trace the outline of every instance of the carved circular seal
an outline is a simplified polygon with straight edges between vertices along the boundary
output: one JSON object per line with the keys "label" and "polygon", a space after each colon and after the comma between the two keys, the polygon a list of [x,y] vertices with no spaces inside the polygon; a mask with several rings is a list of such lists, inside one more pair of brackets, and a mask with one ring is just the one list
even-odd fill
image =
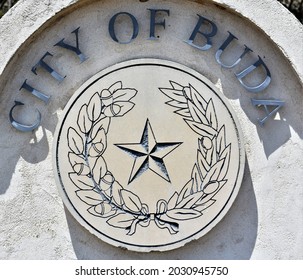
{"label": "carved circular seal", "polygon": [[230,208],[237,195],[242,180],[245,160],[242,137],[235,115],[223,96],[213,84],[200,74],[182,65],[172,62],[154,59],[139,59],[118,64],[98,73],[83,85],[74,95],[65,108],[61,121],[57,128],[54,147],[55,174],[60,193],[66,206],[76,219],[91,232],[110,244],[136,251],[163,251],[177,248],[205,234],[219,222]]}

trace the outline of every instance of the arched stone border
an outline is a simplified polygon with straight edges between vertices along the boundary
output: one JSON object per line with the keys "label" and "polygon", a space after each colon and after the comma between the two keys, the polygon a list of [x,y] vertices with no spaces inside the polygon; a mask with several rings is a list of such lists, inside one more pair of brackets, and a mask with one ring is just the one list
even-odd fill
{"label": "arched stone border", "polygon": [[[300,56],[303,37],[303,25],[286,9],[277,0],[267,0],[269,1],[255,0],[240,1],[238,0],[208,0],[211,2],[225,8],[229,9],[250,21],[264,32],[278,47],[291,64],[303,85],[303,55]],[[72,9],[91,1],[83,0],[58,0],[54,1],[46,0],[41,1],[33,0],[20,0],[0,21],[0,54],[0,80],[4,70],[19,48],[36,32],[46,23],[54,17],[61,17],[68,8]],[[199,0],[193,2],[200,2]]]}

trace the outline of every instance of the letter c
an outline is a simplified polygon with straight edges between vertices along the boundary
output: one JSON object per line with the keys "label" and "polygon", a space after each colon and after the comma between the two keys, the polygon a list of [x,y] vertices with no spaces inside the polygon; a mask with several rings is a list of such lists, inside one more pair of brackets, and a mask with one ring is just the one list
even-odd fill
{"label": "letter c", "polygon": [[19,101],[15,101],[15,105],[11,108],[9,115],[10,121],[13,127],[14,127],[18,130],[22,132],[30,132],[38,128],[41,123],[41,113],[36,108],[36,110],[38,114],[37,121],[32,125],[25,125],[18,122],[13,118],[13,110],[18,106],[22,106],[25,104]]}

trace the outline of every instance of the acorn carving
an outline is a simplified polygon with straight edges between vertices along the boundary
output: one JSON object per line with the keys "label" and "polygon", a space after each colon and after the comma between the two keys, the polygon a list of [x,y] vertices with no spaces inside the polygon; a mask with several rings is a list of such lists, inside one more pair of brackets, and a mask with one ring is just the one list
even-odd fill
{"label": "acorn carving", "polygon": [[98,157],[105,151],[106,147],[106,134],[104,129],[100,129],[96,134],[93,139],[90,147],[89,148],[89,156],[92,157]]}
{"label": "acorn carving", "polygon": [[105,89],[101,91],[101,99],[104,105],[107,106],[111,105],[113,102],[113,98],[112,93],[107,89]]}
{"label": "acorn carving", "polygon": [[215,181],[211,182],[209,182],[205,187],[203,191],[204,191],[205,194],[211,194],[217,191],[220,185],[219,182]]}
{"label": "acorn carving", "polygon": [[104,151],[104,147],[103,143],[99,142],[95,144],[92,144],[89,150],[89,156],[92,157],[96,157],[100,156],[103,152]]}
{"label": "acorn carving", "polygon": [[121,111],[121,107],[119,105],[115,104],[112,104],[106,108],[104,112],[105,115],[109,117],[113,117],[118,115]]}
{"label": "acorn carving", "polygon": [[202,146],[207,150],[210,150],[212,147],[213,146],[212,141],[211,139],[207,137],[203,137],[201,141],[202,142]]}
{"label": "acorn carving", "polygon": [[112,185],[114,181],[114,179],[113,175],[109,172],[107,172],[107,173],[102,179],[101,177],[100,183],[100,187],[102,191],[107,191]]}
{"label": "acorn carving", "polygon": [[73,168],[75,172],[76,172],[78,176],[82,175],[83,176],[87,176],[90,172],[90,168],[86,165],[82,163],[78,163],[74,165]]}
{"label": "acorn carving", "polygon": [[112,206],[107,203],[103,202],[102,202],[94,207],[94,211],[99,215],[105,218],[106,217],[111,216]]}

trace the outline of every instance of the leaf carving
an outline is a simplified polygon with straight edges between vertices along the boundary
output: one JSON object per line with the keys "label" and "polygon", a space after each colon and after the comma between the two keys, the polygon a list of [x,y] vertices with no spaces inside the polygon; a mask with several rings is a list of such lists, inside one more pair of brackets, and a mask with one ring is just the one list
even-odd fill
{"label": "leaf carving", "polygon": [[95,93],[91,98],[88,105],[87,109],[87,113],[89,118],[91,121],[95,121],[100,117],[101,113],[102,106],[100,97],[98,93]]}
{"label": "leaf carving", "polygon": [[195,122],[202,123],[208,125],[210,124],[200,109],[194,104],[190,101],[188,101],[188,107],[190,111],[192,117]]}
{"label": "leaf carving", "polygon": [[216,115],[214,106],[213,101],[211,98],[207,106],[206,112],[206,116],[209,121],[210,124],[216,131],[218,128],[217,116]]}
{"label": "leaf carving", "polygon": [[121,101],[113,103],[121,108],[120,109],[119,113],[116,114],[117,117],[121,117],[128,113],[128,112],[132,110],[135,105],[133,102],[125,101]]}
{"label": "leaf carving", "polygon": [[211,206],[217,201],[215,200],[211,199],[206,202],[195,207],[193,208],[196,210],[200,212],[204,211]]}
{"label": "leaf carving", "polygon": [[224,163],[221,170],[219,177],[218,175],[218,180],[220,181],[224,179],[226,177],[229,167],[230,158],[231,150],[231,144],[229,144],[224,150],[222,153],[220,158],[225,159]]}
{"label": "leaf carving", "polygon": [[78,176],[78,174],[76,173],[69,173],[69,177],[76,187],[82,190],[90,190],[94,188],[95,187],[93,182],[92,179],[86,176]]}
{"label": "leaf carving", "polygon": [[111,226],[118,228],[126,229],[130,228],[132,224],[135,219],[136,218],[132,215],[128,213],[121,213],[117,215],[108,220],[107,223]]}
{"label": "leaf carving", "polygon": [[230,157],[231,149],[231,144],[229,144],[229,145],[225,147],[220,156],[220,159],[228,158]]}
{"label": "leaf carving", "polygon": [[198,91],[190,84],[191,85],[189,85],[192,98],[192,100],[195,105],[200,108],[201,106],[201,108],[205,113],[205,108],[207,107],[207,103],[206,101]]}
{"label": "leaf carving", "polygon": [[91,139],[95,139],[99,131],[103,129],[107,135],[110,123],[110,118],[107,117],[103,115],[103,116],[99,121],[95,123],[91,131]]}
{"label": "leaf carving", "polygon": [[85,203],[92,206],[99,204],[100,204],[101,201],[103,201],[101,194],[93,190],[78,190],[80,191],[76,191],[76,195]]}
{"label": "leaf carving", "polygon": [[127,210],[128,210],[134,213],[140,213],[142,208],[142,204],[140,199],[138,196],[131,192],[124,189],[123,188],[120,192],[122,199]]}
{"label": "leaf carving", "polygon": [[221,159],[223,160],[219,160],[216,164],[213,165],[204,180],[202,188],[204,189],[204,188],[209,182],[218,180],[219,175],[221,171],[222,167],[224,163],[225,159]]}
{"label": "leaf carving", "polygon": [[170,80],[171,81],[169,81],[173,89],[179,90],[183,90],[184,87],[181,85],[175,82]]}
{"label": "leaf carving", "polygon": [[198,152],[198,166],[203,179],[205,178],[210,168],[210,167],[206,160],[203,156],[201,152],[199,150]]}
{"label": "leaf carving", "polygon": [[204,138],[200,139],[198,141],[198,150],[201,154],[204,159],[206,158],[206,156],[207,150],[204,146],[203,140]]}
{"label": "leaf carving", "polygon": [[79,127],[81,132],[85,134],[89,132],[92,126],[92,123],[87,113],[88,106],[87,105],[83,105],[80,110],[77,121]]}
{"label": "leaf carving", "polygon": [[180,193],[178,197],[177,203],[179,204],[183,199],[189,195],[190,195],[191,190],[193,185],[193,179],[191,179],[183,188]]}
{"label": "leaf carving", "polygon": [[206,159],[210,167],[211,166],[216,162],[217,162],[217,156],[215,148],[215,144],[216,140],[215,137],[211,142],[211,147],[210,149],[206,151]]}
{"label": "leaf carving", "polygon": [[187,101],[183,94],[183,87],[181,90],[171,89],[163,88],[159,88],[160,91],[172,100],[175,100],[181,103],[186,103]]}
{"label": "leaf carving", "polygon": [[217,152],[221,157],[221,154],[225,148],[226,146],[226,136],[225,125],[223,125],[220,130],[217,137]]}
{"label": "leaf carving", "polygon": [[81,164],[86,165],[86,162],[83,157],[80,156],[71,152],[69,152],[68,155],[69,161],[71,165],[71,166],[75,166],[77,164]]}
{"label": "leaf carving", "polygon": [[194,193],[197,192],[199,192],[201,189],[203,180],[202,182],[202,179],[200,173],[199,173],[197,165],[195,164],[193,169],[192,172],[193,185],[192,190]]}
{"label": "leaf carving", "polygon": [[102,202],[98,204],[89,208],[88,211],[90,213],[95,216],[99,217],[106,218],[110,217],[116,214],[116,210],[114,209],[112,209],[111,205],[105,202]]}
{"label": "leaf carving", "polygon": [[121,89],[122,89],[122,83],[123,82],[119,81],[117,82],[110,86],[111,87],[107,89],[112,93],[113,93],[118,90]]}
{"label": "leaf carving", "polygon": [[100,129],[94,138],[92,142],[94,144],[98,143],[102,143],[104,146],[104,150],[106,149],[107,145],[107,138],[105,132],[105,130],[104,129]]}
{"label": "leaf carving", "polygon": [[183,92],[185,94],[183,95],[187,98],[185,99],[192,100],[192,96],[190,87],[184,87]]}
{"label": "leaf carving", "polygon": [[169,100],[171,101],[167,101],[166,104],[171,106],[174,107],[182,109],[188,109],[187,103],[185,101],[185,103],[177,101],[178,100]]}
{"label": "leaf carving", "polygon": [[205,124],[185,119],[186,122],[193,131],[202,136],[210,137],[212,138],[216,133],[216,132],[211,126],[205,125]]}
{"label": "leaf carving", "polygon": [[187,220],[196,218],[202,215],[200,212],[194,209],[187,209],[182,208],[178,209],[174,209],[170,210],[165,214],[169,217],[176,220]]}
{"label": "leaf carving", "polygon": [[191,118],[191,115],[189,109],[185,108],[177,110],[176,109],[175,113],[185,118]]}
{"label": "leaf carving", "polygon": [[211,177],[211,181],[215,181],[215,180],[217,181],[220,174],[222,170],[223,164],[224,166],[225,159],[221,159],[223,160],[219,160],[216,164],[212,166],[211,170],[208,172],[211,173],[213,172],[213,175]]}
{"label": "leaf carving", "polygon": [[137,92],[137,90],[135,89],[125,88],[124,90],[123,88],[115,91],[113,95],[114,102],[118,102],[125,101],[123,102],[129,101],[136,96]]}
{"label": "leaf carving", "polygon": [[107,171],[107,166],[103,157],[101,155],[97,160],[95,165],[93,169],[93,177],[96,183],[99,184],[100,184],[101,178],[102,178],[106,175]]}
{"label": "leaf carving", "polygon": [[176,191],[171,198],[170,198],[168,202],[167,207],[169,209],[175,208],[175,207],[177,204],[178,197],[178,193]]}
{"label": "leaf carving", "polygon": [[123,202],[121,198],[121,194],[120,193],[123,188],[119,183],[120,182],[114,181],[112,185],[112,197],[114,201],[118,206],[122,206]]}
{"label": "leaf carving", "polygon": [[177,205],[178,208],[190,208],[203,197],[204,193],[202,192],[198,192],[188,196],[179,203]]}
{"label": "leaf carving", "polygon": [[70,127],[68,130],[68,145],[71,150],[76,154],[83,154],[84,150],[84,145],[83,140],[82,138],[74,128]]}

